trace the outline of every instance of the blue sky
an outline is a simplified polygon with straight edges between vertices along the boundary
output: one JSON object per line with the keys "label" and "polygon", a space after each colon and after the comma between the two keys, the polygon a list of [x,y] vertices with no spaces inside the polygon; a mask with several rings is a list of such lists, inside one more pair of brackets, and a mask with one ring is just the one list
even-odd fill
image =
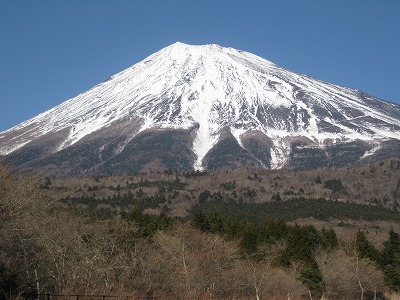
{"label": "blue sky", "polygon": [[0,0],[0,131],[5,130],[89,89],[114,74],[132,65],[164,47],[178,41],[190,44],[206,44],[213,43],[251,52],[271,61],[282,67],[329,82],[362,90],[382,99],[400,103],[398,88],[400,84],[400,0],[373,1],[367,0],[283,0],[279,1],[171,0],[39,0]]}

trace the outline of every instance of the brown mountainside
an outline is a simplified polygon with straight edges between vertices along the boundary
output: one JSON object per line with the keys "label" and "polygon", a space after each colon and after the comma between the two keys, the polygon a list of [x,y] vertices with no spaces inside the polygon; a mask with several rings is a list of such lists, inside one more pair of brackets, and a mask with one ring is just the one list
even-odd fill
{"label": "brown mountainside", "polygon": [[148,209],[155,213],[163,211],[172,216],[183,216],[187,214],[191,207],[209,194],[215,195],[224,200],[232,200],[242,203],[258,203],[284,201],[299,197],[310,198],[321,198],[350,203],[368,204],[400,211],[400,158],[393,158],[365,165],[356,166],[349,168],[325,168],[299,171],[289,170],[268,170],[260,168],[242,168],[206,173],[194,172],[190,173],[156,172],[130,176],[126,175],[97,177],[52,177],[44,179],[44,186],[49,193],[63,199],[69,198],[73,202],[84,204],[91,199],[90,205],[97,207],[108,207],[124,209],[129,209],[136,204],[132,199],[142,199],[143,207]]}

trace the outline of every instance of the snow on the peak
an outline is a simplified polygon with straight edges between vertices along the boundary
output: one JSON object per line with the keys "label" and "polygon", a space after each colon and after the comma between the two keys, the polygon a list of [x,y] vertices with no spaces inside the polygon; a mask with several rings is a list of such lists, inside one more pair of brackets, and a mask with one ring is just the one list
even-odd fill
{"label": "snow on the peak", "polygon": [[[59,150],[74,144],[94,132],[110,126],[122,119],[133,118],[141,120],[136,134],[150,128],[197,128],[193,144],[193,150],[197,157],[194,168],[201,169],[202,160],[207,153],[218,141],[222,128],[228,127],[240,144],[240,136],[248,130],[259,130],[272,139],[274,144],[271,154],[273,167],[282,166],[287,158],[290,146],[284,138],[301,135],[320,145],[327,139],[348,140],[358,139],[369,140],[376,138],[399,138],[400,120],[379,109],[377,104],[374,108],[360,98],[357,91],[316,80],[304,75],[294,73],[278,67],[271,62],[248,52],[222,47],[214,44],[195,46],[177,42],[164,48],[89,90],[7,131],[0,134],[0,154],[7,154],[37,138],[51,132],[68,131],[67,137],[59,145]],[[393,130],[367,123],[362,117],[381,120],[385,124],[393,125]],[[12,133],[14,145],[2,146],[1,140]],[[323,126],[334,126],[342,131],[339,134],[326,131]],[[352,126],[361,128],[359,133]],[[36,128],[25,132],[24,128]]]}

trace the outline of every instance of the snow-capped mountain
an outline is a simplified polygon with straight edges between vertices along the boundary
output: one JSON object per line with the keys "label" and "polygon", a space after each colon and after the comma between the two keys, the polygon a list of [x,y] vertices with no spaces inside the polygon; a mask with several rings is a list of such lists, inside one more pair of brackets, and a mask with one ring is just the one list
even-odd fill
{"label": "snow-capped mountain", "polygon": [[188,170],[201,169],[212,169],[245,165],[262,166],[269,168],[318,166],[351,164],[373,157],[377,158],[400,154],[400,105],[378,99],[359,91],[324,82],[286,70],[262,58],[247,52],[215,45],[194,46],[176,42],[85,92],[55,107],[0,134],[0,154],[22,170],[46,166],[52,169],[63,169],[67,172],[134,172],[172,168]]}

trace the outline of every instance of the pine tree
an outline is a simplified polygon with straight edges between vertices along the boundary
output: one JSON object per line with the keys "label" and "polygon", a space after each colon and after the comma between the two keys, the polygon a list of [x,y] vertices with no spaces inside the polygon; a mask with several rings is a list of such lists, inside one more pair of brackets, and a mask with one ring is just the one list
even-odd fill
{"label": "pine tree", "polygon": [[257,251],[258,247],[258,235],[257,228],[253,223],[245,221],[243,224],[242,229],[241,235],[242,235],[240,242],[241,249],[246,253],[254,253]]}
{"label": "pine tree", "polygon": [[306,266],[300,273],[299,279],[301,280],[304,285],[308,287],[310,291],[318,293],[322,293],[325,289],[324,283],[321,272],[319,268],[317,263],[314,262]]}
{"label": "pine tree", "polygon": [[387,287],[392,290],[398,292],[400,291],[400,236],[395,232],[392,229],[389,233],[389,237],[387,241],[384,242],[384,247],[381,253],[380,258],[380,264],[382,269],[384,273],[384,280]]}
{"label": "pine tree", "polygon": [[356,235],[355,244],[355,248],[357,256],[361,258],[368,259],[369,259],[374,262],[378,262],[379,260],[379,253],[376,249],[368,240],[365,235],[363,231],[359,230],[358,230]]}
{"label": "pine tree", "polygon": [[336,233],[333,229],[326,230],[325,228],[322,228],[321,233],[321,244],[322,248],[326,249],[329,251],[334,250],[338,245],[338,241]]}

